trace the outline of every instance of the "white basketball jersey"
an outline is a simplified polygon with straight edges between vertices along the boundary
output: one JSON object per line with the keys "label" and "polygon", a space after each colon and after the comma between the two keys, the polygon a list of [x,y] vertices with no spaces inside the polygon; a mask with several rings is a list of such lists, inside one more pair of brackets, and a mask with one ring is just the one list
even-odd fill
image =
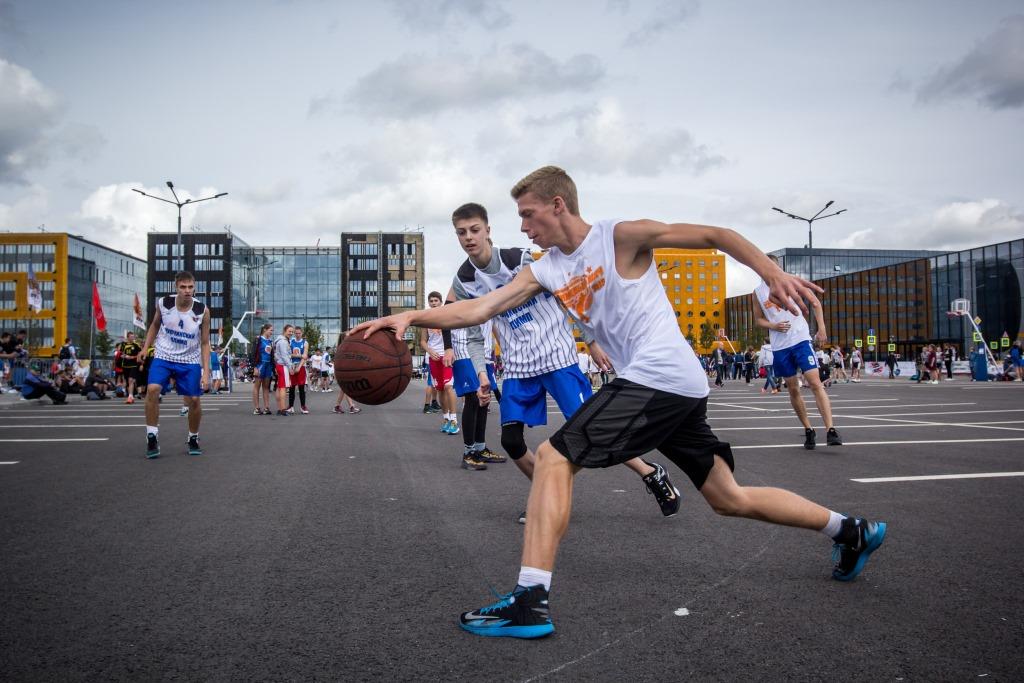
{"label": "white basketball jersey", "polygon": [[[532,377],[574,365],[577,361],[575,343],[566,314],[556,298],[546,291],[517,307],[500,314],[493,319],[494,329],[500,345],[505,368],[505,377],[514,378]],[[453,288],[458,299],[477,298],[508,284],[522,268],[533,261],[529,251],[519,248],[500,249],[493,247],[491,263],[482,271],[468,259],[461,266],[453,282]],[[484,339],[490,345],[489,335]]]}
{"label": "white basketball jersey", "polygon": [[432,350],[439,354],[444,354],[444,347],[442,333],[440,329],[436,328],[427,328],[427,346]]}
{"label": "white basketball jersey", "polygon": [[581,326],[592,334],[609,356],[618,376],[647,387],[695,398],[705,398],[709,392],[707,377],[696,356],[681,332],[652,260],[648,269],[639,279],[627,280],[618,275],[615,258],[614,229],[618,220],[595,221],[583,242],[572,254],[566,255],[556,247],[550,249],[547,256],[530,266],[534,276],[543,287],[557,296]]}
{"label": "white basketball jersey", "polygon": [[792,347],[801,342],[811,340],[808,323],[802,315],[795,315],[788,310],[781,308],[769,301],[770,289],[763,281],[754,289],[754,294],[768,322],[790,322],[790,329],[785,332],[774,330],[769,330],[769,338],[773,350],[778,351]]}
{"label": "white basketball jersey", "polygon": [[191,308],[183,312],[176,309],[176,295],[168,295],[160,299],[157,304],[157,309],[161,316],[162,323],[154,344],[156,358],[176,363],[197,364],[201,362],[200,346],[201,340],[201,326],[206,308],[205,304],[194,299]]}

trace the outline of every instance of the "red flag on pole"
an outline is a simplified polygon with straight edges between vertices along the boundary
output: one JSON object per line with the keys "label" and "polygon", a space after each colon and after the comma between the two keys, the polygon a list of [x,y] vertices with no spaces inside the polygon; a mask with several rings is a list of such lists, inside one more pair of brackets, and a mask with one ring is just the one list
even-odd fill
{"label": "red flag on pole", "polygon": [[94,313],[96,329],[102,331],[106,329],[106,322],[102,307],[97,285],[94,281],[92,306]]}

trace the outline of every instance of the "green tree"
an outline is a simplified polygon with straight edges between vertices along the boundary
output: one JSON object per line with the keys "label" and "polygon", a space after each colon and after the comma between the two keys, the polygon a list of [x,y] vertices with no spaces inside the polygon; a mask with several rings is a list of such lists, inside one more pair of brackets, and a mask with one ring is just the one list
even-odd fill
{"label": "green tree", "polygon": [[113,340],[106,330],[102,330],[97,333],[94,341],[97,354],[102,357],[108,357],[113,347]]}
{"label": "green tree", "polygon": [[304,318],[302,327],[304,338],[307,340],[310,350],[323,348],[323,335],[321,325],[308,318]]}
{"label": "green tree", "polygon": [[697,341],[693,335],[691,331],[687,331],[684,336],[690,346],[696,351],[698,351],[697,346]]}
{"label": "green tree", "polygon": [[708,352],[712,347],[716,339],[716,334],[709,323],[706,322],[701,324],[699,342],[703,352]]}

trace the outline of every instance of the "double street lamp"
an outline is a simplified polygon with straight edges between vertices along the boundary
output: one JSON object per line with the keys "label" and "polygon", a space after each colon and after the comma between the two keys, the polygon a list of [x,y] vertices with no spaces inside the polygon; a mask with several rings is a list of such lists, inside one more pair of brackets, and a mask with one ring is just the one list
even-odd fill
{"label": "double street lamp", "polygon": [[[182,263],[184,263],[184,255],[181,242],[181,210],[183,206],[197,203],[226,196],[227,192],[220,193],[213,196],[197,199],[187,199],[182,202],[177,196],[172,181],[166,181],[166,185],[171,191],[174,197],[174,201],[148,194],[140,190],[134,188],[131,190],[144,196],[174,205],[178,208],[177,227],[177,257],[182,259]],[[183,268],[177,269],[182,270]]]}
{"label": "double street lamp", "polygon": [[808,280],[814,281],[813,260],[813,248],[812,225],[815,220],[820,220],[840,214],[847,210],[843,209],[830,214],[822,215],[834,202],[830,200],[823,208],[810,218],[805,218],[775,207],[771,209],[785,215],[792,219],[804,221],[808,223],[808,241],[809,275]]}

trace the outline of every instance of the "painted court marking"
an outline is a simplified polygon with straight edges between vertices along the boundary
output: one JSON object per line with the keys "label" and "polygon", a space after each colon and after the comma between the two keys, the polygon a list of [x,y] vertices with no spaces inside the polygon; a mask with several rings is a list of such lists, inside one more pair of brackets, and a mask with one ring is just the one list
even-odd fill
{"label": "painted court marking", "polygon": [[[1024,441],[1024,437],[1018,438],[992,438],[925,440],[906,440],[884,441],[854,442],[844,442],[844,446],[867,446],[909,444],[948,444],[971,443],[1008,442],[1017,442]],[[803,448],[802,444],[771,444],[767,445],[748,445],[732,446],[732,450],[743,449],[793,448]]]}
{"label": "painted court marking", "polygon": [[0,461],[0,465],[12,465],[19,464],[19,461],[2,461],[1,463]]}
{"label": "painted court marking", "polygon": [[133,424],[87,424],[65,425],[44,424],[28,425],[21,424],[15,425],[0,425],[0,429],[71,429],[94,428],[107,428],[130,427],[135,428],[147,426],[144,423],[137,423]]}
{"label": "painted court marking", "polygon": [[850,480],[859,483],[879,483],[934,480],[961,479],[989,478],[1006,477],[1019,477],[1024,476],[1024,472],[997,472],[992,473],[951,474],[943,475],[908,476],[892,477],[868,478],[856,478]]}
{"label": "painted court marking", "polygon": [[102,441],[108,441],[109,437],[97,437],[95,438],[39,438],[11,439],[0,439],[0,443],[15,443],[38,442],[79,442]]}

